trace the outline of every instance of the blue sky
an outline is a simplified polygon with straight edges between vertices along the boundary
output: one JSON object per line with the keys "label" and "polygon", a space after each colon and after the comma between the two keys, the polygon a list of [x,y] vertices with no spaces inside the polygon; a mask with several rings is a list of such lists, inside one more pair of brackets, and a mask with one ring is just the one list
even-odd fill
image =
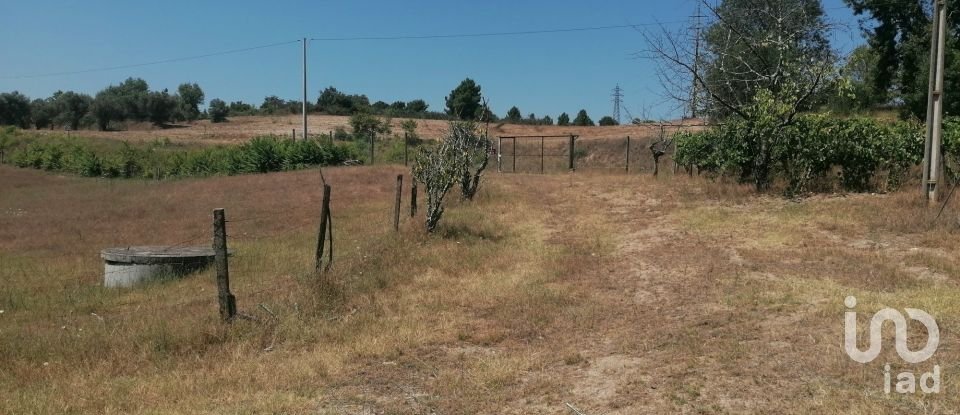
{"label": "blue sky", "polygon": [[[300,43],[201,59],[132,68],[61,76],[10,79],[16,77],[117,66],[211,53],[294,40],[301,38],[479,33],[635,24],[662,22],[670,28],[682,28],[696,9],[694,0],[629,1],[520,1],[488,0],[483,2],[419,1],[237,1],[227,2],[170,0],[154,2],[108,1],[7,1],[0,10],[0,91],[18,90],[32,98],[48,96],[58,89],[92,93],[131,76],[145,79],[153,89],[174,89],[182,82],[199,82],[209,99],[241,100],[258,105],[267,94],[295,100],[301,96]],[[635,116],[672,118],[678,115],[661,97],[652,62],[631,57],[644,48],[642,36],[632,29],[499,37],[385,41],[311,42],[309,49],[309,99],[314,102],[322,88],[332,85],[345,92],[366,94],[373,101],[425,99],[433,110],[443,110],[445,96],[466,76],[480,83],[495,112],[502,115],[514,104],[525,114],[550,115],[587,109],[595,120],[612,112],[610,92],[619,83],[626,93],[625,108]],[[862,42],[855,20],[840,0],[823,0],[830,18],[849,25],[849,31],[834,36],[835,46],[845,51]]]}

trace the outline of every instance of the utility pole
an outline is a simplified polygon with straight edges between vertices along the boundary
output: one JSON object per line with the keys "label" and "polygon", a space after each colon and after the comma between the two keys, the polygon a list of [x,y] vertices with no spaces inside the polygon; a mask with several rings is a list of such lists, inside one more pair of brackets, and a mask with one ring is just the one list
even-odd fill
{"label": "utility pole", "polygon": [[[691,17],[695,18],[694,43],[694,60],[692,65],[694,74],[698,73],[700,61],[700,47],[702,24],[702,16],[700,3],[698,1],[697,6],[696,15]],[[691,118],[697,118],[698,114],[699,85],[695,76],[693,76],[691,80],[690,114]]]}
{"label": "utility pole", "polygon": [[302,110],[302,136],[305,140],[308,138],[307,105],[307,38],[302,38],[303,54],[303,87]]}
{"label": "utility pole", "polygon": [[613,91],[613,102],[614,106],[613,109],[613,118],[617,121],[617,125],[621,123],[621,106],[624,96],[621,88],[618,83]]}
{"label": "utility pole", "polygon": [[930,75],[928,97],[927,126],[927,133],[925,143],[923,167],[923,191],[928,202],[933,205],[938,202],[942,177],[942,158],[941,149],[943,110],[944,68],[946,33],[946,9],[945,0],[934,0],[933,27],[931,41],[930,66]]}

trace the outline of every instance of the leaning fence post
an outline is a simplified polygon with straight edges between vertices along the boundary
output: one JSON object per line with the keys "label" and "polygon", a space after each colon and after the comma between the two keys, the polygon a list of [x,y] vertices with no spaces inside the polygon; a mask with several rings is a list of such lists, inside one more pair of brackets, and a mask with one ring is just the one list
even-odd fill
{"label": "leaning fence post", "polygon": [[219,311],[222,319],[227,322],[232,321],[236,314],[236,301],[234,295],[230,292],[229,283],[228,256],[226,236],[226,224],[224,209],[220,208],[214,210],[213,237],[213,246],[215,253],[219,307]]}
{"label": "leaning fence post", "polygon": [[402,187],[403,175],[397,175],[396,193],[396,197],[394,213],[394,225],[395,231],[399,231],[400,215],[401,205],[402,191]]}
{"label": "leaning fence post", "polygon": [[321,205],[320,222],[320,227],[318,233],[318,237],[315,258],[315,269],[318,273],[321,270],[324,244],[327,235],[328,221],[330,216],[329,207],[331,188],[328,184],[323,184],[323,193]]}
{"label": "leaning fence post", "polygon": [[418,190],[417,181],[414,179],[411,186],[411,207],[410,214],[411,218],[415,216],[417,211],[417,196]]}

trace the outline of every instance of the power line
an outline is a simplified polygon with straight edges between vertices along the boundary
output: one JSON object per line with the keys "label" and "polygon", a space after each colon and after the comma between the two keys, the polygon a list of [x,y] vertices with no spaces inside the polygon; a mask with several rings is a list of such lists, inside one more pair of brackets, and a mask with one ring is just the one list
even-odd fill
{"label": "power line", "polygon": [[192,60],[238,53],[286,45],[300,42],[300,40],[294,40],[250,47],[210,53],[147,62],[106,67],[95,68],[73,71],[69,71],[30,75],[6,76],[0,77],[0,79],[26,79],[47,77],[62,76],[116,70],[170,63]]}
{"label": "power line", "polygon": [[[437,39],[508,36],[595,31],[622,29],[657,25],[681,23],[683,22],[659,22],[657,23],[647,23],[551,29],[539,30],[479,33],[455,34],[405,35],[313,38],[308,39],[314,41],[366,41],[391,40]],[[0,79],[28,79],[71,75],[118,70],[200,59],[238,53],[286,45],[301,42],[302,40],[287,41],[217,52],[130,64],[84,69],[80,70],[55,72],[31,75],[22,75],[0,76]]]}
{"label": "power line", "polygon": [[577,32],[611,30],[618,29],[634,28],[645,26],[657,26],[665,24],[685,23],[679,21],[669,22],[647,23],[616,25],[567,28],[521,31],[474,33],[448,34],[412,35],[366,36],[312,38],[309,40],[316,41],[366,41],[399,40],[438,39],[512,36],[543,34]]}

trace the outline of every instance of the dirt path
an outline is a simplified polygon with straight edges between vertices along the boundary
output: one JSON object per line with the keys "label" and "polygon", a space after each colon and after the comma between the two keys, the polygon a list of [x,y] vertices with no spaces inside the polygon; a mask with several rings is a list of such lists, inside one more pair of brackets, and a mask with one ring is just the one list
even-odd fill
{"label": "dirt path", "polygon": [[[840,298],[866,278],[876,279],[875,287],[891,282],[874,276],[874,269],[891,265],[897,271],[890,281],[911,281],[934,274],[942,284],[948,278],[925,267],[904,267],[904,252],[921,251],[906,237],[863,235],[858,228],[826,230],[832,226],[810,226],[798,212],[818,211],[822,200],[799,206],[781,199],[752,198],[743,204],[696,199],[693,203],[669,187],[617,178],[603,180],[574,178],[546,204],[553,217],[554,241],[579,249],[576,238],[588,238],[587,228],[607,237],[610,249],[585,275],[569,276],[573,288],[586,296],[579,308],[590,309],[588,321],[567,321],[559,330],[578,352],[578,358],[530,375],[529,381],[563,378],[562,399],[589,414],[684,413],[771,413],[848,412],[854,408],[868,413],[950,408],[948,404],[923,397],[884,397],[878,373],[883,363],[866,367],[850,362],[840,348],[842,326]],[[554,413],[560,402],[543,402],[544,413]],[[725,212],[715,224],[700,222],[717,212]],[[875,239],[900,241],[883,245],[868,242]],[[824,250],[832,252],[833,260],[824,260]]]}

